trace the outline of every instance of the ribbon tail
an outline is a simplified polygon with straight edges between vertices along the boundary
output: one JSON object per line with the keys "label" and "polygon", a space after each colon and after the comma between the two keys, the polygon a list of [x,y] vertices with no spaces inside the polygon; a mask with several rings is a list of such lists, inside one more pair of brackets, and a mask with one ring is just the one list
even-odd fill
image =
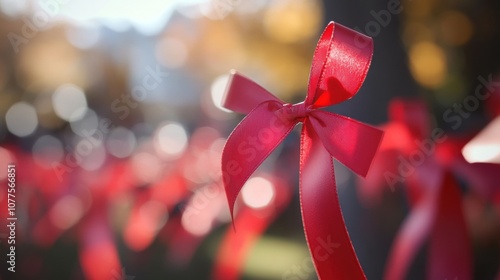
{"label": "ribbon tail", "polygon": [[321,143],[310,122],[306,121],[302,130],[300,162],[300,195],[302,216],[307,243],[319,278],[324,280],[335,279],[366,279],[350,240],[340,207],[335,181],[333,166],[333,160],[331,156]]}
{"label": "ribbon tail", "polygon": [[259,105],[247,115],[233,131],[229,137],[223,150],[222,157],[222,170],[224,186],[230,209],[231,215],[233,217],[233,210],[236,199],[241,189],[246,181],[257,168],[272,152],[290,132],[296,124],[282,119],[275,112],[282,107],[282,104],[276,101],[267,101]]}
{"label": "ribbon tail", "polygon": [[434,226],[431,235],[429,251],[429,263],[428,279],[472,279],[472,255],[468,233],[463,212],[461,194],[458,186],[451,173],[447,172],[444,177],[439,195],[438,210]]}
{"label": "ribbon tail", "polygon": [[398,233],[388,259],[385,272],[384,279],[389,280],[397,280],[404,279],[406,275],[411,263],[422,246],[431,233],[437,217],[439,196],[443,180],[444,171],[433,158],[429,158],[413,175],[408,177],[406,181],[406,189],[411,211]]}
{"label": "ribbon tail", "polygon": [[399,232],[396,238],[388,259],[384,279],[389,280],[397,280],[404,279],[408,269],[411,263],[431,231],[436,214],[436,195],[437,191],[429,193],[423,198],[415,204],[410,214],[406,219]]}

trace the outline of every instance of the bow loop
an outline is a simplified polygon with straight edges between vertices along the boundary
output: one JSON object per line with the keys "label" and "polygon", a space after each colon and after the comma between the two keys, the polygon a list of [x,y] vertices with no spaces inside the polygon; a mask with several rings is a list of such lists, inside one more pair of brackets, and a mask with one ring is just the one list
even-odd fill
{"label": "bow loop", "polygon": [[357,92],[361,86],[367,74],[370,64],[373,52],[373,42],[371,38],[352,30],[337,23],[330,22],[320,38],[314,54],[309,81],[308,94],[306,101],[306,105],[311,105],[317,108],[328,106],[340,103],[353,97]]}
{"label": "bow loop", "polygon": [[222,105],[226,108],[239,113],[247,114],[261,103],[268,101],[275,101],[283,104],[282,101],[262,87],[250,79],[232,70],[230,76],[223,99]]}
{"label": "bow loop", "polygon": [[402,124],[407,126],[413,137],[419,139],[423,139],[429,135],[431,130],[430,127],[429,113],[426,105],[423,101],[419,100],[412,100],[394,99],[389,105],[389,119],[393,122]]}
{"label": "bow loop", "polygon": [[[226,108],[248,114],[234,130],[227,140],[222,156],[222,168],[223,180],[231,214],[238,194],[248,178],[290,132],[297,122],[304,122],[301,137],[300,170],[300,184],[303,221],[307,242],[320,279],[366,279],[349,238],[338,202],[333,166],[333,156],[360,175],[365,176],[380,142],[383,133],[377,129],[342,116],[316,110],[316,108],[339,103],[352,97],[358,90],[365,78],[371,59],[373,47],[371,39],[333,22],[328,25],[319,42],[313,59],[308,94],[305,101],[297,104],[286,104],[252,81],[234,72],[232,74],[223,103]],[[329,246],[325,252],[320,252],[326,240]]]}
{"label": "bow loop", "polygon": [[361,176],[365,177],[381,141],[383,135],[383,131],[344,116],[318,110],[310,114],[309,120],[316,133],[330,155],[338,160],[353,171]]}

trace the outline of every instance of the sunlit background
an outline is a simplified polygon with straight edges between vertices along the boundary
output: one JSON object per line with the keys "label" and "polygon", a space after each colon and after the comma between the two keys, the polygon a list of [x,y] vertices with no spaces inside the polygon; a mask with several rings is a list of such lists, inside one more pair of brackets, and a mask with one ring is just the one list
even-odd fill
{"label": "sunlit background", "polygon": [[[441,127],[451,136],[472,141],[463,147],[463,156],[470,162],[500,163],[500,86],[486,83],[499,78],[500,54],[500,5],[495,1],[458,0],[454,3],[435,0],[401,1],[398,12],[381,18],[379,11],[387,11],[389,1],[249,0],[144,0],[140,1],[26,0],[0,0],[0,125],[0,181],[5,182],[7,165],[15,162],[17,170],[16,214],[18,218],[16,260],[16,279],[316,279],[303,235],[298,198],[298,133],[291,135],[245,185],[237,205],[236,233],[233,229],[224,192],[221,186],[220,157],[226,138],[242,117],[220,106],[231,68],[251,78],[287,102],[300,102],[305,96],[312,54],[321,30],[331,19],[375,38],[375,54],[366,82],[356,98],[330,109],[376,126],[386,122],[389,103],[394,97],[419,98],[427,103],[432,126]],[[356,183],[359,179],[341,164],[336,165],[336,177],[346,222],[361,263],[369,279],[381,279],[388,252],[397,230],[408,211],[404,190],[384,188],[380,204],[367,203],[358,196]],[[464,204],[475,252],[475,279],[493,279],[499,267],[500,195],[494,202],[482,200],[464,184]],[[425,257],[418,255],[408,279],[424,279]],[[457,103],[468,109],[457,121],[444,117]],[[7,193],[2,185],[0,194],[1,218],[6,221]],[[1,260],[5,264],[7,229],[0,229]],[[2,264],[1,280],[11,277]],[[484,100],[480,98],[486,89],[490,95]]]}

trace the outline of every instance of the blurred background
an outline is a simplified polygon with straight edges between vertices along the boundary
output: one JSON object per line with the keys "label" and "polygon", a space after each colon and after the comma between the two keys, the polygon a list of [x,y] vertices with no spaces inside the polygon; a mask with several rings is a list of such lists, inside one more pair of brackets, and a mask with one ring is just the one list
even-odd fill
{"label": "blurred background", "polygon": [[[492,0],[439,1],[435,0],[320,1],[314,0],[168,0],[161,1],[0,0],[0,181],[7,182],[7,164],[16,165],[16,273],[11,273],[5,268],[9,231],[3,224],[8,218],[6,182],[1,188],[0,197],[2,279],[316,279],[303,234],[298,197],[299,132],[292,133],[262,166],[244,188],[237,206],[236,233],[232,229],[225,195],[220,184],[220,155],[226,138],[243,116],[227,111],[220,105],[230,70],[235,68],[287,102],[300,102],[305,96],[312,55],[321,31],[331,20],[373,37],[375,52],[367,79],[356,98],[327,109],[373,125],[388,123],[388,106],[395,97],[424,100],[432,127],[441,127],[450,137],[476,136],[499,112],[498,84],[491,83],[500,72],[500,2]],[[382,279],[392,241],[409,210],[404,188],[384,188],[374,195],[359,191],[359,177],[337,162],[335,168],[342,209],[355,249],[368,279]],[[499,267],[500,226],[498,200],[484,199],[462,181],[464,211],[474,250],[474,279],[494,279]],[[493,95],[461,119],[457,127],[442,115],[474,94],[479,83]],[[407,279],[425,279],[426,256],[424,247],[412,265]],[[490,148],[485,153],[500,153],[500,149]],[[499,126],[494,134],[498,148]],[[500,182],[497,172],[490,179]]]}

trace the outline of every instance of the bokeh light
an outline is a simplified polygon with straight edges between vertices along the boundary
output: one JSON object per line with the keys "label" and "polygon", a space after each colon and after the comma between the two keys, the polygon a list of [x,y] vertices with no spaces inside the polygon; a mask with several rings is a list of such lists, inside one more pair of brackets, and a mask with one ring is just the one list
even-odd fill
{"label": "bokeh light", "polygon": [[44,135],[37,139],[32,148],[33,158],[40,166],[45,167],[51,167],[53,163],[61,161],[64,157],[64,152],[62,143],[59,139],[51,135]]}
{"label": "bokeh light", "polygon": [[432,42],[419,42],[411,47],[409,52],[410,66],[411,73],[412,73],[415,80],[423,86],[429,88],[439,88],[443,83],[447,74],[447,62],[445,54],[441,48]]}
{"label": "bokeh light", "polygon": [[164,155],[166,159],[173,159],[178,157],[183,153],[187,146],[188,140],[188,136],[186,131],[183,126],[177,123],[171,123],[173,122],[161,125],[156,134],[155,141],[155,146],[160,154]]}
{"label": "bokeh light", "polygon": [[500,117],[497,117],[477,135],[464,146],[462,150],[462,154],[467,161],[471,163],[500,163]]}
{"label": "bokeh light", "polygon": [[149,153],[145,152],[138,152],[133,155],[131,164],[135,175],[140,183],[144,184],[147,183],[151,183],[157,180],[160,175],[162,164],[159,158]]}
{"label": "bokeh light", "polygon": [[202,236],[210,232],[210,231],[212,227],[212,222],[211,220],[204,217],[204,219],[196,219],[196,221],[192,221],[190,215],[189,217],[189,212],[184,212],[181,221],[183,228],[191,234],[199,236]]}
{"label": "bokeh light", "polygon": [[86,113],[87,109],[87,101],[83,90],[75,85],[66,84],[59,87],[54,93],[52,97],[52,101],[55,112],[61,119],[68,121],[76,121],[84,117]]}
{"label": "bokeh light", "polygon": [[254,177],[250,178],[244,186],[241,193],[243,200],[249,207],[258,209],[265,207],[269,205],[273,199],[275,195],[275,188],[273,184],[267,179],[262,177]]}
{"label": "bokeh light", "polygon": [[496,144],[490,144],[490,145],[482,143],[478,145],[469,144],[463,148],[463,155],[466,160],[471,163],[476,163],[480,162],[484,163],[493,162],[500,162],[500,145]]}
{"label": "bokeh light", "polygon": [[79,197],[71,195],[66,195],[57,201],[53,207],[50,212],[50,218],[53,224],[57,227],[64,230],[69,228],[77,223],[82,217],[84,213],[84,205]]}
{"label": "bokeh light", "polygon": [[450,45],[455,46],[459,46],[467,43],[470,39],[473,33],[473,27],[472,23],[468,17],[464,13],[457,11],[451,10],[443,13],[440,18],[440,27],[441,31],[440,36],[444,41]]}
{"label": "bokeh light", "polygon": [[103,143],[99,143],[93,142],[87,138],[85,138],[80,140],[77,144],[75,148],[74,154],[77,159],[79,159],[79,165],[84,169],[90,171],[97,170],[102,167],[105,161],[106,157],[106,152]]}
{"label": "bokeh light", "polygon": [[24,137],[29,135],[34,132],[38,125],[38,119],[37,114],[34,107],[27,103],[23,102],[19,102],[11,106],[7,112],[5,118],[8,130],[13,134],[19,137]]}
{"label": "bokeh light", "polygon": [[197,189],[189,201],[186,208],[182,215],[181,222],[183,228],[192,235],[199,236],[203,236],[209,233],[220,219],[218,219],[221,215],[226,216],[229,214],[222,214],[229,211],[227,208],[223,206],[226,200],[222,187],[216,184],[210,184],[208,185]]}
{"label": "bokeh light", "polygon": [[134,134],[129,130],[123,127],[119,127],[112,129],[106,141],[106,146],[109,153],[118,158],[124,158],[130,156],[134,150],[136,146],[136,139]]}
{"label": "bokeh light", "polygon": [[277,1],[272,1],[270,6],[266,11],[263,20],[264,29],[269,36],[284,43],[293,43],[308,39],[315,35],[319,25],[321,24],[322,20],[320,5],[317,1],[305,0],[297,0],[289,1],[279,0]]}
{"label": "bokeh light", "polygon": [[[82,110],[86,111],[80,116],[75,115],[69,118],[73,119],[70,123],[71,130],[77,135],[84,137],[89,137],[87,136],[91,134],[98,128],[99,122],[99,118],[95,111],[87,108]],[[83,109],[77,109],[77,113],[78,112]]]}

